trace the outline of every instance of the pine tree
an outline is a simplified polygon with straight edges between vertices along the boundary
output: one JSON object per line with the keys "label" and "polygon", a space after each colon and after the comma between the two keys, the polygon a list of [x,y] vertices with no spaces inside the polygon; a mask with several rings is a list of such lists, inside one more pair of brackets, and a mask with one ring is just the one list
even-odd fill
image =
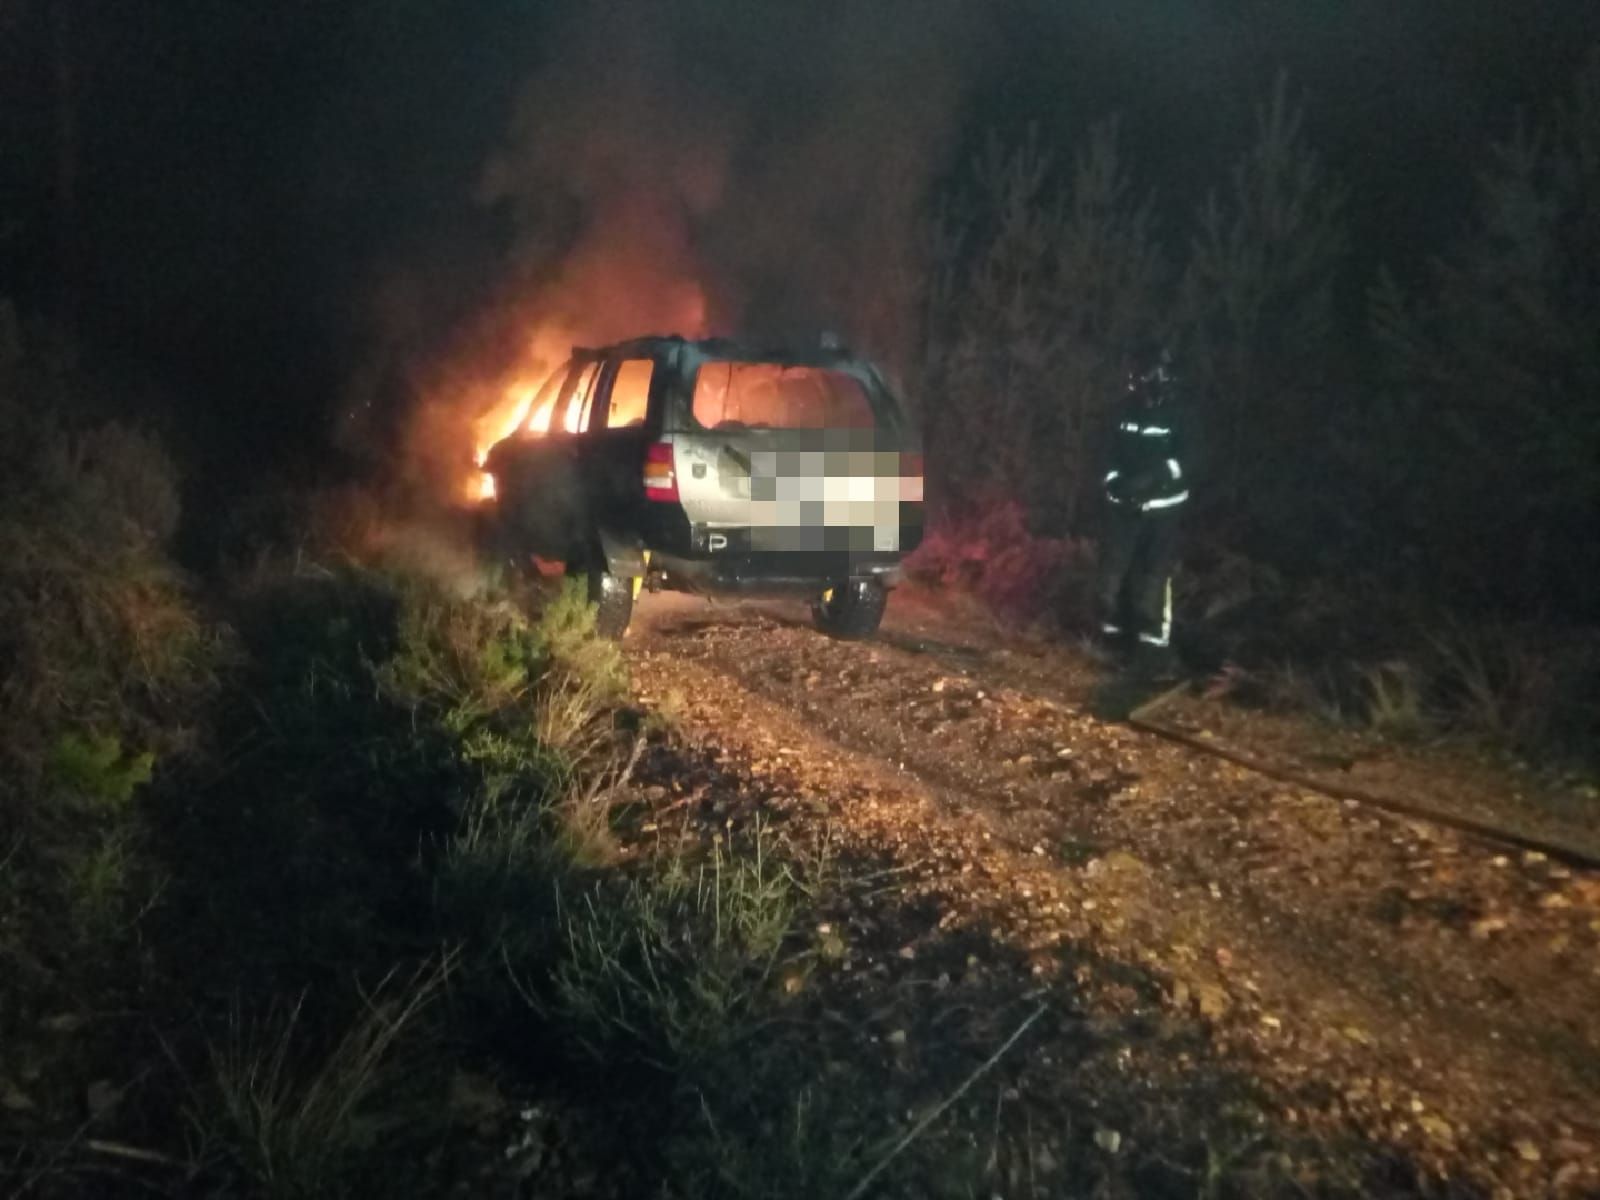
{"label": "pine tree", "polygon": [[1117,122],[1109,120],[1091,128],[1063,188],[1053,157],[1039,146],[1035,133],[1013,148],[992,137],[974,164],[963,222],[944,222],[942,243],[953,259],[929,324],[928,391],[935,399],[927,418],[931,455],[946,465],[946,481],[971,500],[1000,489],[1043,513],[1052,527],[1078,528],[1100,475],[1093,462],[1116,390],[1119,354],[1135,332],[1152,326],[1162,265],[1151,231],[1151,202],[1137,195],[1120,158]]}
{"label": "pine tree", "polygon": [[1184,281],[1185,357],[1207,431],[1206,485],[1200,498],[1236,510],[1246,505],[1255,513],[1281,513],[1296,501],[1304,452],[1327,422],[1326,397],[1333,326],[1334,285],[1346,242],[1343,223],[1346,192],[1304,138],[1302,110],[1290,102],[1287,77],[1280,75],[1269,101],[1258,111],[1256,141],[1234,166],[1226,193],[1211,192],[1201,210]]}
{"label": "pine tree", "polygon": [[1594,531],[1600,527],[1600,56],[1597,51],[1578,81],[1570,102],[1542,129],[1523,127],[1494,147],[1480,178],[1473,227],[1453,251],[1436,262],[1424,293],[1408,298],[1388,279],[1373,294],[1374,328],[1386,356],[1393,388],[1389,417],[1408,448],[1403,493],[1411,520],[1453,582],[1496,602],[1549,601],[1570,612],[1598,610],[1585,584],[1600,566]]}

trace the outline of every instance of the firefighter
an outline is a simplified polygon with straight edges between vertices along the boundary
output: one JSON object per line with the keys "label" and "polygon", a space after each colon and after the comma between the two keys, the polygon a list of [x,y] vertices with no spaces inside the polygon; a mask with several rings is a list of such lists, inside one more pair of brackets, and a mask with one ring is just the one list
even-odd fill
{"label": "firefighter", "polygon": [[1190,493],[1178,392],[1170,351],[1161,346],[1140,346],[1129,356],[1125,394],[1117,414],[1104,488],[1107,501],[1106,527],[1101,547],[1098,593],[1102,633],[1109,651],[1120,659],[1130,659],[1136,671],[1154,678],[1175,678],[1178,664],[1172,650],[1172,571],[1176,556],[1180,512]]}

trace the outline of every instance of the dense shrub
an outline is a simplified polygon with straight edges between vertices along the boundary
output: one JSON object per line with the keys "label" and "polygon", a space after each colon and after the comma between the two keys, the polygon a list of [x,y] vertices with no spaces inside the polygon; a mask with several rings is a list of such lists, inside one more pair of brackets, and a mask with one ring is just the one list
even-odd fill
{"label": "dense shrub", "polygon": [[20,363],[0,364],[0,725],[0,772],[23,789],[35,788],[56,740],[73,731],[123,738],[140,749],[167,749],[195,706],[214,686],[218,640],[204,621],[164,550],[178,520],[177,482],[171,463],[151,436],[115,424],[85,431],[64,428],[50,404],[52,384]]}
{"label": "dense shrub", "polygon": [[[49,1162],[5,1152],[0,1181],[41,1180],[77,1195],[95,1170],[76,1155],[86,1091],[110,1097],[137,1073],[127,1102],[97,1101],[94,1123],[182,1154],[186,1121],[204,1148],[194,1166],[219,1187],[280,1196],[358,1194],[391,1175],[395,1143],[438,1131],[413,1110],[434,1079],[439,1040],[470,1041],[483,1031],[451,1032],[435,1002],[448,978],[463,1014],[521,1009],[504,969],[556,945],[555,880],[605,855],[612,789],[631,767],[633,736],[614,720],[627,686],[618,647],[593,637],[592,612],[575,588],[538,596],[498,592],[423,535],[373,523],[302,527],[288,555],[259,557],[207,616],[166,551],[180,519],[173,467],[152,437],[113,425],[79,430],[58,416],[69,378],[11,354],[0,366],[0,978],[0,1078],[7,1090],[0,1134],[7,1146],[66,1146]],[[345,496],[312,506],[327,513],[370,512]],[[359,566],[356,551],[399,566]],[[330,567],[305,551],[328,546]]]}
{"label": "dense shrub", "polygon": [[950,515],[935,522],[917,551],[908,560],[905,567],[912,578],[937,587],[957,589],[980,599],[1005,619],[1070,629],[1084,628],[1092,615],[1093,548],[1085,539],[1042,536],[1029,529],[1026,510],[1016,500],[997,498],[976,505],[964,515]]}
{"label": "dense shrub", "polygon": [[73,372],[12,339],[0,338],[0,558],[0,980],[0,1079],[8,1080],[7,1116],[22,1122],[24,1138],[61,1121],[79,1124],[85,1084],[116,1070],[128,1051],[127,1026],[111,1019],[95,1026],[96,1037],[40,1037],[42,1022],[77,1027],[80,1012],[134,1013],[150,981],[145,922],[163,894],[167,875],[155,854],[149,795],[153,782],[171,775],[194,750],[205,708],[217,693],[227,642],[166,554],[179,520],[178,487],[172,464],[152,436],[123,426],[74,426],[61,416],[82,384]]}
{"label": "dense shrub", "polygon": [[3,904],[12,911],[0,948],[35,978],[70,989],[81,965],[117,959],[112,942],[128,938],[127,924],[157,886],[136,849],[145,836],[135,794],[165,759],[187,745],[199,707],[215,690],[222,640],[201,614],[164,551],[178,521],[177,483],[171,463],[151,436],[116,425],[72,430],[57,417],[58,398],[74,379],[13,349],[0,363],[0,829],[5,829]]}

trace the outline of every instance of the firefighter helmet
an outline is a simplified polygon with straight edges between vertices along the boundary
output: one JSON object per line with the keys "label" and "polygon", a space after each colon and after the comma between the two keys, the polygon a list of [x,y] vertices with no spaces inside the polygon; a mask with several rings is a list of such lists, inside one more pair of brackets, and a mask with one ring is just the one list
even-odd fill
{"label": "firefighter helmet", "polygon": [[1129,393],[1152,405],[1164,403],[1170,396],[1176,382],[1176,377],[1171,350],[1166,344],[1156,341],[1139,342],[1129,351],[1126,361],[1126,386]]}

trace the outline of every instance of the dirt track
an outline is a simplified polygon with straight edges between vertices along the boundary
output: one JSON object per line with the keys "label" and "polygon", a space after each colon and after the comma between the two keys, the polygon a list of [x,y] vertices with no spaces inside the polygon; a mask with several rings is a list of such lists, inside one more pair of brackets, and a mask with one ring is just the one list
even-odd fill
{"label": "dirt track", "polygon": [[887,864],[902,911],[917,914],[901,957],[909,961],[956,933],[1004,947],[1018,975],[1047,989],[1069,987],[1087,1019],[1121,1022],[1121,1069],[1140,1074],[1154,1109],[1212,1103],[1187,1093],[1187,1074],[1222,1071],[1259,1089],[1276,1122],[1298,1134],[1406,1163],[1395,1192],[1600,1196],[1600,878],[1283,785],[1087,714],[1097,671],[1070,648],[1012,642],[978,620],[959,621],[897,596],[880,640],[851,646],[813,633],[800,605],[716,607],[678,597],[650,596],[627,642],[640,694],[657,703],[670,696],[688,736],[722,768],[755,785],[771,815],[826,830],[853,854]]}

